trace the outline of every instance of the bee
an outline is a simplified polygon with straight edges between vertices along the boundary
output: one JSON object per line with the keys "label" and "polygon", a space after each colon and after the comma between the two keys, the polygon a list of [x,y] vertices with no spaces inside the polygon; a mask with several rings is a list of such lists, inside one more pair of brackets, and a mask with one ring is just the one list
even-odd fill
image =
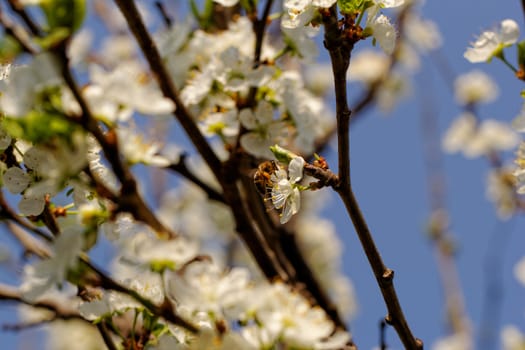
{"label": "bee", "polygon": [[269,194],[269,190],[272,186],[271,182],[271,178],[272,174],[278,170],[278,167],[275,161],[271,160],[270,161],[266,161],[260,164],[258,168],[253,177],[254,183],[258,191],[262,196],[266,198]]}

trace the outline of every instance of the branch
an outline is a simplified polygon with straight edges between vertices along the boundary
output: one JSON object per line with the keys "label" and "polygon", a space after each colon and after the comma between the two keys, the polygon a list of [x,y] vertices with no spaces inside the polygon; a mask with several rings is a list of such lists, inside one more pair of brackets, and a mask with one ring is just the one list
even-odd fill
{"label": "branch", "polygon": [[228,165],[223,165],[211,148],[195,123],[193,118],[180,99],[179,93],[162,61],[160,54],[154,42],[148,32],[133,1],[121,0],[114,0],[125,17],[129,26],[149,64],[152,71],[156,76],[163,95],[175,102],[176,108],[175,115],[188,136],[215,176],[223,189],[225,201],[231,206],[235,218],[237,231],[268,279],[280,278],[286,280],[286,276],[277,262],[274,255],[268,247],[260,233],[252,227],[249,220],[248,209],[244,205],[236,183],[238,176],[238,171],[235,160]]}
{"label": "branch", "polygon": [[171,28],[172,26],[173,20],[169,15],[162,1],[155,1],[155,5],[157,8],[160,14],[162,19],[163,19],[164,23],[167,28]]}
{"label": "branch", "polygon": [[43,35],[42,31],[39,27],[25,10],[24,6],[20,4],[19,0],[8,0],[8,2],[12,10],[21,18],[28,28],[31,33],[35,36],[39,37]]}
{"label": "branch", "polygon": [[121,159],[118,144],[117,136],[113,129],[104,134],[97,121],[93,115],[76,82],[69,68],[69,60],[66,54],[66,49],[65,44],[57,48],[54,52],[59,61],[65,82],[72,92],[81,108],[82,114],[79,121],[83,128],[94,136],[99,143],[115,174],[122,185],[118,199],[119,210],[129,212],[133,215],[135,219],[146,223],[158,233],[173,238],[176,234],[163,225],[143,200],[138,191],[136,180],[128,167]]}
{"label": "branch", "polygon": [[50,242],[53,240],[53,237],[38,228],[29,222],[18,215],[6,202],[2,191],[0,189],[0,213],[2,217],[10,220],[16,223],[20,226],[34,233],[38,236],[45,240],[45,241]]}
{"label": "branch", "polygon": [[221,162],[204,137],[195,123],[194,119],[190,113],[183,104],[178,91],[172,80],[170,75],[165,66],[155,43],[147,30],[135,4],[134,1],[122,0],[115,0],[115,2],[120,9],[125,18],[143,53],[150,66],[151,70],[157,78],[161,90],[164,96],[172,100],[176,107],[175,114],[182,127],[217,179],[220,182],[222,174],[221,169]]}
{"label": "branch", "polygon": [[196,185],[204,191],[207,195],[210,200],[219,201],[217,202],[226,203],[223,195],[207,184],[200,179],[193,173],[189,170],[185,162],[186,156],[185,154],[182,154],[178,162],[170,165],[166,168],[178,173],[188,180]]}
{"label": "branch", "polygon": [[[401,46],[399,43],[403,39],[406,15],[411,7],[407,4],[398,15],[398,41],[390,58],[387,71],[380,79],[370,84],[362,96],[352,103],[350,125],[353,125],[362,116],[364,111],[370,107],[375,100],[380,90],[381,85],[385,83],[398,63],[400,54]],[[337,125],[329,130],[320,138],[315,141],[315,149],[314,153],[321,154],[332,138],[337,132],[338,128]],[[313,156],[313,155],[307,156],[310,160]]]}
{"label": "branch", "polygon": [[48,310],[54,313],[55,317],[66,320],[69,319],[77,319],[82,320],[90,324],[92,323],[82,318],[82,317],[75,308],[69,307],[52,299],[46,298],[40,300],[35,302],[29,302],[23,299],[21,294],[17,288],[1,283],[0,284],[0,300],[5,301],[13,301],[21,303],[27,305]]}
{"label": "branch", "polygon": [[199,329],[196,326],[182,318],[174,312],[172,304],[166,299],[162,305],[157,305],[134,290],[122,285],[115,281],[94,265],[85,258],[80,256],[80,261],[84,263],[88,267],[100,278],[96,281],[90,281],[96,286],[103,288],[107,290],[111,290],[125,294],[131,297],[141,304],[154,315],[164,318],[165,320],[183,328],[192,333],[198,333]]}
{"label": "branch", "polygon": [[343,38],[339,25],[336,4],[326,11],[328,12],[323,13],[323,23],[325,27],[324,44],[329,53],[332,66],[336,104],[337,135],[338,141],[338,162],[339,172],[338,176],[341,187],[350,187],[350,176],[349,123],[351,112],[349,109],[347,101],[346,78],[346,73],[349,66],[351,52],[353,48],[353,43]]}
{"label": "branch", "polygon": [[261,57],[262,47],[264,37],[266,30],[265,30],[268,22],[268,18],[270,13],[271,8],[273,4],[273,0],[267,0],[266,4],[264,8],[262,17],[255,20],[253,24],[253,28],[256,38],[255,42],[254,59],[254,68],[256,68],[260,65],[261,61]]}
{"label": "branch", "polygon": [[24,51],[31,54],[35,54],[36,51],[31,44],[28,39],[28,35],[26,31],[22,27],[17,25],[13,22],[8,19],[4,14],[2,9],[0,7],[0,24],[4,27],[6,34],[10,35],[18,42]]}
{"label": "branch", "polygon": [[[394,272],[386,267],[383,262],[351,187],[350,176],[349,129],[350,112],[347,102],[346,79],[346,73],[350,60],[350,56],[355,40],[345,36],[344,27],[340,29],[337,13],[337,4],[322,14],[325,28],[325,37],[324,44],[330,55],[335,85],[338,150],[339,181],[333,188],[340,196],[351,219],[364,251],[370,264],[379,286],[389,313],[384,320],[395,328],[402,342],[407,349],[422,349],[423,345],[422,341],[414,337],[403,314],[393,283]],[[344,25],[353,25],[351,18],[345,18]]]}
{"label": "branch", "polygon": [[98,330],[101,335],[104,342],[108,349],[109,350],[118,350],[117,346],[115,345],[108,329],[104,320],[101,322],[96,324],[96,326]]}
{"label": "branch", "polygon": [[270,281],[278,279],[284,282],[288,281],[290,276],[287,274],[286,269],[280,262],[276,254],[272,249],[262,229],[255,224],[256,220],[251,213],[253,207],[249,199],[245,194],[241,195],[241,192],[237,184],[240,175],[239,172],[240,167],[238,157],[231,157],[224,165],[224,177],[221,183],[226,201],[230,207],[236,223],[236,230],[239,236],[246,245],[265,276]]}

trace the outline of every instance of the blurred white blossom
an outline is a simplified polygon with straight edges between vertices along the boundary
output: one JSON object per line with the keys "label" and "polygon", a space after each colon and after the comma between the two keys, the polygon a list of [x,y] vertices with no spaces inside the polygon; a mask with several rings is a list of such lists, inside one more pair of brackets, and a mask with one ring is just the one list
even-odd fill
{"label": "blurred white blossom", "polygon": [[458,103],[465,105],[476,103],[485,103],[494,101],[497,97],[499,92],[496,83],[486,74],[478,70],[474,70],[457,77],[454,83],[455,97]]}
{"label": "blurred white blossom", "polygon": [[519,35],[519,26],[514,20],[506,19],[500,23],[498,27],[491,30],[484,31],[476,40],[475,42],[471,43],[471,47],[468,47],[464,54],[465,58],[472,63],[486,62],[491,60],[494,56],[499,54],[503,48],[512,45],[517,42]]}
{"label": "blurred white blossom", "polygon": [[464,113],[457,118],[451,125],[445,134],[442,144],[444,150],[449,153],[455,153],[460,152],[469,158],[473,158],[485,155],[489,155],[492,152],[511,150],[518,145],[519,139],[517,135],[510,127],[503,123],[493,120],[485,120],[479,125],[474,115],[468,113]]}

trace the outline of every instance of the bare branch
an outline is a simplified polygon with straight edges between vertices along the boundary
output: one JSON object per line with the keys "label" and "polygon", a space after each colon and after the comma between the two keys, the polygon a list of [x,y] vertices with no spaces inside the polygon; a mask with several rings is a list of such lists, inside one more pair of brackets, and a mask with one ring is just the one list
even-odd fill
{"label": "bare branch", "polygon": [[351,112],[347,103],[346,78],[346,72],[350,62],[350,56],[354,43],[361,38],[348,35],[357,32],[352,29],[353,18],[345,16],[342,28],[338,20],[337,5],[333,5],[329,10],[322,13],[325,30],[325,37],[324,44],[330,55],[335,85],[338,150],[339,181],[334,188],[342,200],[351,219],[364,251],[370,264],[379,286],[388,311],[385,321],[395,328],[402,342],[407,349],[422,349],[423,345],[422,341],[413,336],[402,310],[393,284],[394,272],[385,266],[353,192],[350,180],[349,121]]}

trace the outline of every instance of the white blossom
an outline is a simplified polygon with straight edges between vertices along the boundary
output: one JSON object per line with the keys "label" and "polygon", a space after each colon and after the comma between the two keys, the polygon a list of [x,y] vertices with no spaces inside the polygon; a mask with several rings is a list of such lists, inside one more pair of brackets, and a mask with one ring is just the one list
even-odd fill
{"label": "white blossom", "polygon": [[432,347],[433,350],[469,350],[473,348],[472,340],[468,334],[464,333],[456,333],[441,339],[434,343]]}
{"label": "white blossom", "polygon": [[388,57],[375,50],[366,49],[360,51],[352,58],[347,75],[349,80],[360,81],[367,84],[372,84],[385,77],[388,71],[389,63]]}
{"label": "white blossom", "polygon": [[221,5],[226,7],[230,7],[235,5],[240,1],[238,0],[212,0],[215,2]]}
{"label": "white blossom", "polygon": [[338,0],[285,0],[283,3],[283,7],[286,14],[283,18],[281,25],[285,28],[295,28],[306,25],[310,21],[313,16],[316,9],[321,8],[328,8],[335,4]]}
{"label": "white blossom", "polygon": [[190,263],[181,274],[172,274],[168,279],[169,287],[169,294],[178,302],[186,308],[192,313],[199,312],[205,312],[219,318],[224,316],[223,312],[234,307],[243,299],[247,297],[249,278],[247,270],[243,268],[234,268],[229,271],[224,271],[218,266],[210,262],[204,261]]}
{"label": "white blossom", "polygon": [[118,140],[120,149],[129,164],[134,164],[141,163],[159,167],[164,167],[169,165],[171,161],[160,155],[160,146],[158,143],[145,140],[138,132],[130,128],[122,128],[117,129]]}
{"label": "white blossom", "polygon": [[59,69],[59,63],[57,63],[52,54],[44,53],[36,56],[29,65],[17,66],[11,69],[9,76],[4,80],[0,90],[0,108],[4,114],[10,117],[17,118],[23,117],[33,108],[36,101],[38,101],[37,97],[45,88],[60,85],[62,81]]}
{"label": "white blossom", "polygon": [[280,223],[283,224],[289,221],[292,215],[296,214],[300,208],[300,191],[296,185],[302,178],[305,161],[302,157],[295,157],[290,162],[288,168],[288,172],[280,166],[277,171],[271,175],[272,187],[271,198],[273,206],[280,211]]}
{"label": "white blossom", "polygon": [[514,270],[514,274],[516,279],[524,286],[525,286],[525,257],[524,257],[515,265]]}
{"label": "white blossom", "polygon": [[489,61],[504,48],[512,45],[517,42],[519,35],[519,26],[514,20],[506,19],[500,23],[498,27],[491,30],[484,31],[476,40],[474,43],[471,43],[471,47],[468,47],[464,54],[465,58],[472,63],[486,62]]}
{"label": "white blossom", "polygon": [[30,183],[31,178],[25,171],[18,167],[10,167],[3,175],[3,183],[10,192],[15,194],[21,192],[27,188]]}
{"label": "white blossom", "polygon": [[494,120],[485,120],[479,126],[473,114],[465,113],[454,121],[447,131],[443,139],[443,149],[447,152],[452,153],[461,152],[467,157],[472,158],[484,155],[488,155],[492,152],[499,151],[506,151],[512,149],[518,145],[519,139],[516,133],[509,127],[505,124]]}
{"label": "white blossom", "polygon": [[461,75],[454,80],[454,88],[456,101],[462,104],[483,103],[494,101],[498,94],[498,88],[495,82],[487,75],[481,71],[477,70],[474,70]]}
{"label": "white blossom", "polygon": [[502,328],[501,334],[501,342],[503,346],[501,350],[521,350],[525,349],[525,336],[516,326],[512,325],[507,325]]}
{"label": "white blossom", "polygon": [[53,255],[49,258],[42,260],[33,265],[26,265],[24,271],[24,280],[20,289],[25,300],[34,301],[52,288],[65,282],[68,271],[76,267],[78,262],[78,256],[82,249],[84,242],[84,236],[82,231],[82,227],[70,227],[64,230],[56,239],[53,244]]}
{"label": "white blossom", "polygon": [[274,119],[274,111],[272,105],[268,102],[262,99],[258,104],[254,111],[246,108],[240,111],[239,115],[239,119],[248,132],[241,136],[240,142],[244,149],[251,154],[260,157],[268,159],[272,158],[272,154],[269,147],[280,141],[284,134],[286,128],[284,123]]}
{"label": "white blossom", "polygon": [[379,43],[380,46],[386,54],[392,54],[394,50],[396,42],[396,31],[394,27],[390,22],[390,20],[384,15],[380,15],[373,18],[367,22],[367,27],[371,29],[374,37]]}

